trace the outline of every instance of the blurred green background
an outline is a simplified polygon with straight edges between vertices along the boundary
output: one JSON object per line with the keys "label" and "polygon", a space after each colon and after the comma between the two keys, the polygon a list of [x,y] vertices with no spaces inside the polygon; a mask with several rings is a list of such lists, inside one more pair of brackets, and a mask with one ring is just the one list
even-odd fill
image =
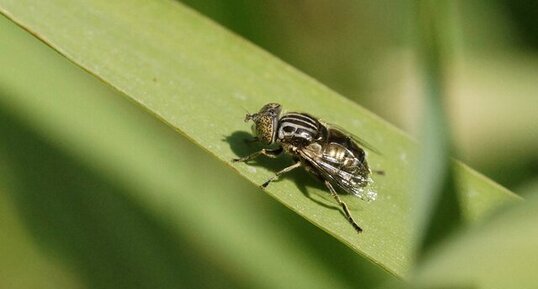
{"label": "blurred green background", "polygon": [[[0,288],[279,288],[293,284],[298,288],[375,288],[391,277],[231,172],[186,139],[4,18],[0,18]],[[188,1],[183,2],[246,38],[412,134],[417,134],[420,87],[415,56],[413,6],[410,1]],[[478,1],[458,1],[457,19],[451,32],[455,45],[450,61],[448,110],[459,158],[520,195],[538,191],[538,113],[537,109],[538,75],[538,8],[534,1]],[[176,202],[186,203],[180,211],[170,205]],[[152,199],[140,191],[156,192]],[[178,194],[177,188],[189,188],[185,194]]]}

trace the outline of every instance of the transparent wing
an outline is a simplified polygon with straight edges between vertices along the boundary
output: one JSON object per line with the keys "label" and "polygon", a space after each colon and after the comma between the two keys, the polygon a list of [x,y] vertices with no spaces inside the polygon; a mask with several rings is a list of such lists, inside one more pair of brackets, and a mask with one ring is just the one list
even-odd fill
{"label": "transparent wing", "polygon": [[362,147],[367,149],[370,151],[375,153],[379,155],[382,155],[380,151],[374,148],[374,146],[370,144],[363,139],[341,127],[337,125],[323,121],[322,121],[324,125],[330,128],[336,129],[340,131],[355,142]]}
{"label": "transparent wing", "polygon": [[376,193],[365,188],[370,182],[368,175],[363,174],[359,174],[357,170],[347,171],[342,169],[326,155],[320,154],[316,151],[306,148],[299,151],[301,157],[307,161],[318,174],[325,179],[330,181],[338,186],[348,193],[358,196],[362,199],[371,200],[375,200],[376,196]]}

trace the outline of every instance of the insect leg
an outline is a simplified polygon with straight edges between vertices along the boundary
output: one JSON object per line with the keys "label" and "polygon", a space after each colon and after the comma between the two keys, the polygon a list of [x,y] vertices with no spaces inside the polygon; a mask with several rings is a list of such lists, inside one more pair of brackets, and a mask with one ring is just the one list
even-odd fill
{"label": "insect leg", "polygon": [[261,185],[264,188],[268,186],[270,182],[274,181],[274,180],[278,179],[279,176],[283,174],[301,166],[301,162],[299,161],[296,162],[296,163],[283,169],[280,171],[276,172],[274,176],[270,178],[265,182]]}
{"label": "insect leg", "polygon": [[362,230],[360,227],[355,221],[351,215],[351,214],[347,206],[339,197],[337,193],[329,181],[325,180],[324,179],[325,184],[328,188],[335,200],[339,203],[343,210],[348,220],[357,232],[362,232]]}
{"label": "insect leg", "polygon": [[241,158],[232,159],[233,162],[246,162],[255,158],[261,155],[264,155],[272,158],[276,158],[279,154],[283,152],[283,147],[279,147],[275,149],[264,149]]}

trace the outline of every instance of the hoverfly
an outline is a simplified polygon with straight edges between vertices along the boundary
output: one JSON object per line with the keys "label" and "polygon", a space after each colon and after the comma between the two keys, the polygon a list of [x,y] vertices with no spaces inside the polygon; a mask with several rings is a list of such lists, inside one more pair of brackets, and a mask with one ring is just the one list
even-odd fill
{"label": "hoverfly", "polygon": [[265,188],[283,174],[302,166],[309,172],[322,181],[329,190],[331,194],[341,207],[346,217],[356,231],[361,232],[361,228],[353,218],[346,204],[341,200],[333,186],[335,184],[346,192],[357,196],[363,199],[374,200],[376,196],[376,192],[364,190],[371,181],[369,176],[371,172],[366,161],[366,153],[359,145],[366,147],[365,143],[353,137],[342,130],[321,121],[310,115],[305,113],[289,112],[282,115],[281,105],[276,103],[269,103],[261,108],[258,113],[251,114],[247,113],[245,122],[251,120],[255,123],[252,128],[255,135],[254,141],[258,141],[266,145],[279,145],[275,148],[266,148],[246,156],[232,160],[236,162],[246,162],[262,155],[275,158],[283,152],[290,154],[296,163],[279,171],[261,185]]}

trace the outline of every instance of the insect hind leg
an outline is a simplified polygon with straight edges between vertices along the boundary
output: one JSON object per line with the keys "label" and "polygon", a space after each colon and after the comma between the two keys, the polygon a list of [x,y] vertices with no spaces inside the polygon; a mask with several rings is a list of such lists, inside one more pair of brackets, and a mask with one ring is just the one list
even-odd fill
{"label": "insect hind leg", "polygon": [[356,222],[353,218],[351,214],[347,205],[341,200],[336,191],[329,181],[325,180],[324,181],[325,185],[326,185],[334,199],[339,203],[343,210],[346,217],[350,223],[357,232],[362,232],[362,229]]}

